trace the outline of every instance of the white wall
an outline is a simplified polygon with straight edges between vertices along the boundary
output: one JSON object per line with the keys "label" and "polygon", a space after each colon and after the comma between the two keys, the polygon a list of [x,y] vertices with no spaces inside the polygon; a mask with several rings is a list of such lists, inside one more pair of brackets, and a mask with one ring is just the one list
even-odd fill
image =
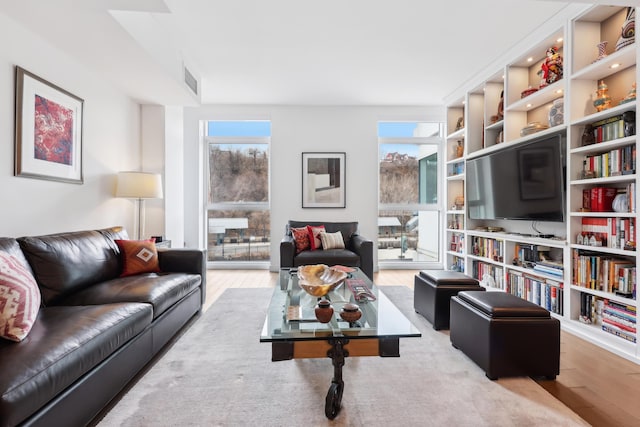
{"label": "white wall", "polygon": [[[12,237],[123,225],[132,233],[134,217],[133,202],[114,198],[115,175],[118,171],[140,169],[140,106],[118,89],[108,85],[102,76],[83,67],[47,41],[34,35],[12,20],[0,13],[0,81],[0,201],[0,236]],[[63,88],[84,100],[83,153],[84,184],[80,185],[13,176],[14,140],[14,65],[19,65],[29,71]]]}
{"label": "white wall", "polygon": [[[201,120],[231,120],[248,119],[272,120],[271,166],[271,270],[279,267],[279,245],[287,220],[359,221],[361,234],[372,239],[377,235],[377,190],[378,174],[377,121],[444,121],[444,109],[440,107],[372,107],[260,106],[204,106],[200,108],[185,108],[185,182],[189,183],[185,188],[185,239],[187,246],[206,247],[204,240],[203,194],[201,170],[202,160],[200,156],[202,151],[199,124]],[[301,152],[346,152],[346,209],[301,209],[302,190],[301,181]]]}

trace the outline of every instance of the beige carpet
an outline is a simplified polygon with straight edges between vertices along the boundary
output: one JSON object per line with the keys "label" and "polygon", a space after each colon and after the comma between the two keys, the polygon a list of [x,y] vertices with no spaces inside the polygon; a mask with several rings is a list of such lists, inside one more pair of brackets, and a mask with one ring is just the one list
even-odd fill
{"label": "beige carpet", "polygon": [[219,299],[131,389],[99,423],[99,427],[120,426],[487,426],[583,426],[588,424],[529,378],[512,378],[490,381],[478,367],[463,354],[451,346],[447,332],[433,330],[430,324],[412,310],[412,291],[404,287],[384,287],[384,291],[422,332],[423,337],[400,339],[400,358],[367,357],[347,359],[343,373],[345,383],[342,410],[335,420],[329,421],[324,414],[324,400],[333,372],[330,359],[312,359],[271,362],[270,343],[259,343],[260,332],[272,289],[227,289]]}

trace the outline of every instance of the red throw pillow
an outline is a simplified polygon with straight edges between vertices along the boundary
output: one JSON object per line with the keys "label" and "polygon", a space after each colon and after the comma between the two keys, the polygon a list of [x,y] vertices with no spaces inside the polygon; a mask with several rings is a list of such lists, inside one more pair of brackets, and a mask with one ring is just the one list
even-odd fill
{"label": "red throw pillow", "polygon": [[36,282],[30,271],[14,256],[0,252],[0,337],[13,341],[19,342],[26,338],[35,323],[39,311],[41,300],[41,294]]}
{"label": "red throw pillow", "polygon": [[310,237],[309,232],[306,227],[296,228],[291,228],[292,235],[295,241],[296,247],[296,254],[306,250],[310,249]]}
{"label": "red throw pillow", "polygon": [[114,240],[120,249],[123,265],[123,270],[120,277],[124,277],[144,273],[155,273],[160,272],[157,250],[155,244],[155,238],[145,240]]}
{"label": "red throw pillow", "polygon": [[310,237],[310,242],[311,250],[317,250],[322,248],[322,245],[319,233],[325,231],[325,225],[313,226],[307,225],[307,227]]}

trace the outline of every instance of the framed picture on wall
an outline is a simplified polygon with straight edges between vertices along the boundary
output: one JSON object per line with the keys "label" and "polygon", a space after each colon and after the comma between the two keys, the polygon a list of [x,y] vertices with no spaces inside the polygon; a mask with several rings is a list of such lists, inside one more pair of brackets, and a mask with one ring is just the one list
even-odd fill
{"label": "framed picture on wall", "polygon": [[345,180],[346,154],[343,152],[307,152],[302,154],[302,208],[346,208],[346,203]]}
{"label": "framed picture on wall", "polygon": [[82,99],[16,65],[15,108],[15,142],[14,175],[18,176],[80,184],[83,183],[82,162],[82,133],[83,103]]}

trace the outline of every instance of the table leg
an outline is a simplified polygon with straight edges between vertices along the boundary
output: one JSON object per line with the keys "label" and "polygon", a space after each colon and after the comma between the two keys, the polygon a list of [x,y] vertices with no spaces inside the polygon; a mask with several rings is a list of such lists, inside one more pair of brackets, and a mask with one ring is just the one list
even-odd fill
{"label": "table leg", "polygon": [[329,344],[333,347],[328,351],[327,356],[331,358],[334,368],[334,374],[331,385],[328,391],[325,402],[325,414],[327,418],[334,419],[340,411],[344,385],[342,377],[342,367],[345,362],[345,357],[348,357],[348,351],[343,347],[350,341],[345,338],[333,338],[328,340]]}

